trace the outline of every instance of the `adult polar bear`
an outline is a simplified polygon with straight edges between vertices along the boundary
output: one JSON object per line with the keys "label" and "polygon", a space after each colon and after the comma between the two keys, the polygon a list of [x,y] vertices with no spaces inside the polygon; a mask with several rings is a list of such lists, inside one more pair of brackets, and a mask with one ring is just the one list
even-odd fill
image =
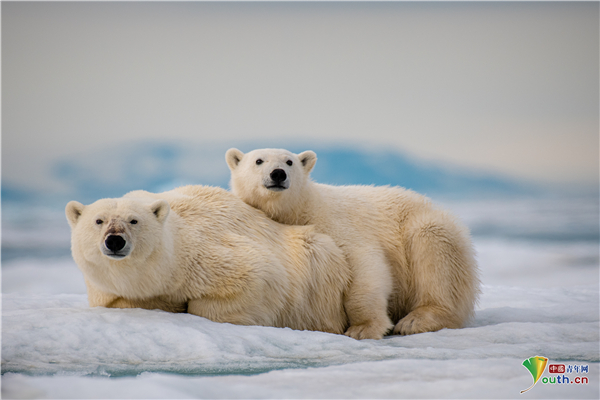
{"label": "adult polar bear", "polygon": [[329,237],[315,232],[312,227],[295,227],[276,223],[229,192],[222,189],[199,186],[188,186],[158,194],[139,191],[132,192],[119,199],[103,199],[87,206],[72,200],[66,207],[66,215],[72,230],[72,255],[85,277],[90,306],[159,309],[174,312],[189,312],[215,321],[246,325],[259,325],[342,333],[347,329],[347,319],[343,305],[344,292],[349,282],[349,271],[342,252]]}
{"label": "adult polar bear", "polygon": [[332,237],[345,253],[352,272],[352,280],[345,304],[350,324],[347,335],[356,338],[380,338],[394,326],[394,334],[411,334],[438,330],[442,328],[460,328],[471,317],[479,291],[478,273],[468,231],[449,214],[433,207],[426,197],[398,187],[348,186],[332,186],[312,182],[309,176],[317,160],[316,154],[311,151],[296,154],[280,149],[258,149],[245,154],[233,148],[226,152],[226,160],[231,172],[231,190],[247,203],[263,211],[277,222],[293,225],[314,225],[317,230]]}

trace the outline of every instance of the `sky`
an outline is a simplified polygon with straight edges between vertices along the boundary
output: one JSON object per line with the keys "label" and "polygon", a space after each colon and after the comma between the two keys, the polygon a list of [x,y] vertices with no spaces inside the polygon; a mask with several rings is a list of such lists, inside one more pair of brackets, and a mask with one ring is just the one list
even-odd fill
{"label": "sky", "polygon": [[226,143],[232,147],[255,140],[278,147],[300,143],[307,147],[351,145],[360,148],[398,150],[424,159],[548,183],[599,183],[599,4],[567,2],[447,3],[398,2],[370,3],[338,2],[329,3],[81,2],[2,2],[2,182],[25,186],[47,184],[54,160],[92,151],[109,152],[113,147],[133,146],[137,140],[167,139],[187,143]]}

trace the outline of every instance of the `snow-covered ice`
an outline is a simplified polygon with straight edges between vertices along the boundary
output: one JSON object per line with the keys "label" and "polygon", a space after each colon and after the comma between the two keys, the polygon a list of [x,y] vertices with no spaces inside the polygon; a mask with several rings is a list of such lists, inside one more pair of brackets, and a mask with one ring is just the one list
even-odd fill
{"label": "snow-covered ice", "polygon": [[251,398],[318,397],[323,398],[378,397],[410,398],[414,397],[501,398],[519,397],[519,390],[529,387],[532,379],[521,363],[532,355],[543,355],[553,361],[589,366],[590,384],[564,388],[539,384],[527,395],[539,398],[598,398],[598,289],[594,286],[546,290],[484,285],[484,292],[476,318],[467,328],[402,337],[396,336],[379,341],[357,341],[340,335],[264,327],[248,327],[217,323],[192,315],[143,310],[90,309],[84,295],[3,295],[3,398],[47,395],[53,398],[192,398],[196,397]]}
{"label": "snow-covered ice", "polygon": [[[511,222],[512,210],[528,216],[524,203],[512,209],[505,203],[457,207],[470,226],[490,226],[502,233],[474,235],[483,281],[482,294],[474,320],[466,328],[407,336],[392,336],[379,341],[357,341],[341,335],[287,329],[220,324],[189,314],[172,314],[156,310],[88,308],[83,278],[71,258],[15,257],[2,264],[2,398],[596,398],[600,396],[598,241],[579,237],[576,228],[565,237],[540,238],[539,232],[562,232],[555,222],[545,220],[566,205],[531,205],[532,225],[525,231],[522,217]],[[547,357],[552,363],[588,366],[588,384],[545,384],[541,382],[523,395],[519,392],[533,384],[531,374],[522,366],[523,360],[537,355]],[[569,209],[588,236],[594,234],[580,209],[597,225],[597,207]],[[574,221],[562,212],[563,226]],[[59,242],[56,236],[48,242],[49,248]],[[3,242],[11,227],[3,230]]]}

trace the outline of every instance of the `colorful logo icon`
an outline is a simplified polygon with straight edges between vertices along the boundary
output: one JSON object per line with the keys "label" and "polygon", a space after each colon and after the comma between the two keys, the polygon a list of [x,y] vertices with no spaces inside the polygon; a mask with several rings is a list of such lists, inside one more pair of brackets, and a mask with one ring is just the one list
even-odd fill
{"label": "colorful logo icon", "polygon": [[543,374],[548,361],[548,358],[540,356],[535,356],[523,361],[523,366],[530,372],[532,376],[534,381],[532,385],[528,388],[521,391],[521,394],[533,388]]}

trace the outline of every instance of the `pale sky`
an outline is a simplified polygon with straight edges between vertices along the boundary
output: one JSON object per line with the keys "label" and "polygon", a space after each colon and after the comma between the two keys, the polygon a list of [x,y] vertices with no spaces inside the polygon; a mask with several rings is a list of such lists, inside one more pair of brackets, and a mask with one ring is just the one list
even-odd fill
{"label": "pale sky", "polygon": [[219,141],[235,146],[248,140],[273,141],[278,147],[299,142],[310,146],[348,144],[377,149],[399,149],[417,157],[544,182],[599,182],[599,2],[577,3],[478,3],[232,3],[76,2],[58,3],[2,2],[2,172],[4,180],[25,185],[47,181],[51,161],[94,149],[102,151],[140,139],[169,139],[201,143]]}

